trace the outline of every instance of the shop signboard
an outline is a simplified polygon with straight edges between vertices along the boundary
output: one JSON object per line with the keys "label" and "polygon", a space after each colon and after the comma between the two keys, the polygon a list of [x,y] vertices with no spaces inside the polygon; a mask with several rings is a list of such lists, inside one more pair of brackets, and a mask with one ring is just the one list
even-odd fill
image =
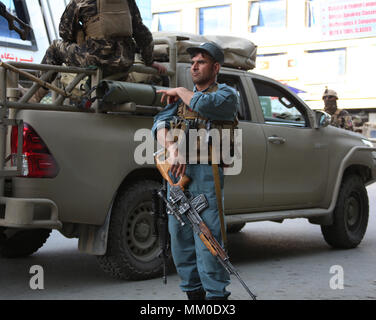
{"label": "shop signboard", "polygon": [[356,38],[376,36],[376,1],[368,0],[321,0],[320,4],[321,30],[322,40],[335,40]]}

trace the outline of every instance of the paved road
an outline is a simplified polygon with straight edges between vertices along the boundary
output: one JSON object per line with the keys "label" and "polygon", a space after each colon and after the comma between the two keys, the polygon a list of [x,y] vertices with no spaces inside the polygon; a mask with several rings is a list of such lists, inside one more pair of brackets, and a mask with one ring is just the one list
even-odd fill
{"label": "paved road", "polygon": [[[370,203],[370,214],[369,225],[365,238],[358,248],[351,250],[333,250],[324,242],[319,226],[312,225],[303,219],[287,220],[281,224],[270,222],[248,224],[240,233],[229,236],[229,248],[231,261],[237,268],[245,282],[253,289],[260,299],[376,299],[376,183],[368,188]],[[0,259],[0,299],[146,299],[150,300],[161,299],[186,299],[178,288],[179,280],[176,273],[169,274],[167,286],[163,285],[161,279],[133,282],[122,282],[110,278],[100,270],[95,257],[79,253],[77,249],[77,240],[66,239],[57,232],[53,232],[50,238],[42,249],[29,258],[13,260]],[[31,290],[29,281],[33,276],[29,270],[34,265],[41,265],[44,271],[44,289]],[[247,295],[235,277],[228,289],[232,292],[231,299],[248,299]],[[330,270],[334,266],[339,266],[343,269],[344,289],[331,289],[330,283],[338,284],[339,269]]]}

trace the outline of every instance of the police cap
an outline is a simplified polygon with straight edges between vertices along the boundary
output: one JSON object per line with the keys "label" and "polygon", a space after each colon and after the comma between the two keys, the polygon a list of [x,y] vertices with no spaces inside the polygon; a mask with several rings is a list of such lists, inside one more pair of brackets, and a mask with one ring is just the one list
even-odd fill
{"label": "police cap", "polygon": [[209,54],[214,60],[222,65],[224,62],[224,52],[222,48],[217,44],[214,42],[204,42],[198,46],[192,47],[187,48],[187,52],[192,56],[199,52],[205,52]]}

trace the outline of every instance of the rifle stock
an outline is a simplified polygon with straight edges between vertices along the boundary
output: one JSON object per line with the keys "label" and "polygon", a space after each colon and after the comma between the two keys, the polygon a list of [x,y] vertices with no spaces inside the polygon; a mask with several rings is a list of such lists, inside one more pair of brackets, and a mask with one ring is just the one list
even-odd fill
{"label": "rifle stock", "polygon": [[164,150],[160,150],[155,153],[155,159],[157,168],[161,174],[164,179],[171,185],[169,186],[178,186],[183,190],[186,185],[190,182],[190,178],[188,176],[184,175],[182,176],[176,184],[174,184],[172,180],[168,174],[171,168],[171,164],[169,164],[165,158],[165,152]]}

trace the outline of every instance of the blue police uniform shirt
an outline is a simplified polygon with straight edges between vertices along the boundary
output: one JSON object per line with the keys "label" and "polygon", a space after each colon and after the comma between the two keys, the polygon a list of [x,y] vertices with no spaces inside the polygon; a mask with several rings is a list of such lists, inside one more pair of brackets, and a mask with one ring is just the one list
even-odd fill
{"label": "blue police uniform shirt", "polygon": [[[225,84],[218,84],[218,90],[214,92],[206,92],[211,87],[199,92],[195,86],[193,90],[194,94],[190,102],[189,108],[197,113],[204,118],[211,120],[216,120],[231,121],[235,119],[239,102],[238,95],[235,89]],[[153,136],[156,137],[156,132],[162,128],[170,128],[170,122],[177,113],[179,104],[183,101],[180,99],[176,102],[168,105],[154,117],[154,122],[152,129]]]}

